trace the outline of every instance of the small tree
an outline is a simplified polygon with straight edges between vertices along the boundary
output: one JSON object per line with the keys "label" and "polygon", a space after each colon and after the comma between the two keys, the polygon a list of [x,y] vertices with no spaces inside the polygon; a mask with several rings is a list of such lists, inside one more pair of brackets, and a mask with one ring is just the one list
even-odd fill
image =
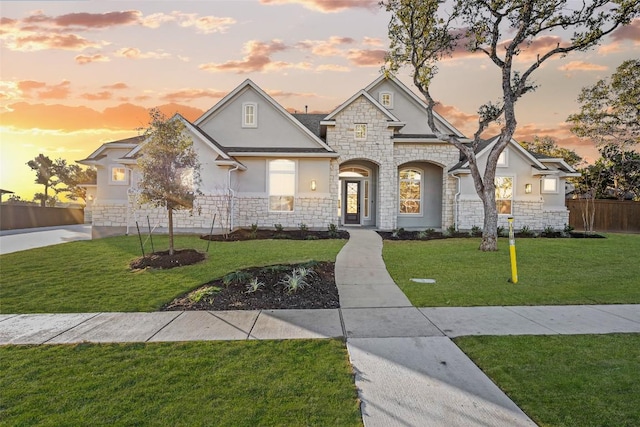
{"label": "small tree", "polygon": [[[390,50],[387,56],[388,72],[397,72],[402,66],[409,65],[415,85],[427,101],[427,120],[430,128],[439,138],[452,144],[462,152],[468,161],[476,191],[483,203],[484,221],[481,251],[497,251],[497,209],[495,201],[495,174],[499,155],[509,143],[517,126],[515,104],[522,97],[536,88],[530,81],[534,72],[547,60],[557,55],[565,55],[576,50],[586,50],[596,45],[599,40],[640,13],[640,5],[634,0],[619,0],[615,1],[597,0],[575,4],[565,0],[502,0],[488,2],[484,0],[459,0],[448,2],[437,0],[386,0],[381,2],[392,15],[389,25]],[[483,54],[497,67],[501,80],[501,91],[498,102],[488,102],[478,107],[479,122],[471,144],[465,144],[456,137],[439,131],[435,125],[433,110],[435,102],[430,92],[430,85],[437,72],[437,63],[452,52],[459,43],[464,43],[467,50]],[[539,38],[555,31],[572,31],[571,39],[540,52],[535,59],[521,66],[514,62],[521,52],[531,46]],[[480,173],[476,157],[476,151],[481,141],[481,136],[491,123],[501,123],[500,137],[488,154],[484,173]]]}
{"label": "small tree", "polygon": [[640,59],[624,61],[617,69],[610,79],[602,79],[592,86],[583,88],[578,98],[581,104],[579,112],[568,117],[567,121],[572,124],[571,131],[578,136],[594,140],[598,146],[613,144],[620,146],[623,151],[640,143]]}
{"label": "small tree", "polygon": [[582,188],[593,188],[593,198],[609,198],[614,197],[619,200],[629,199],[640,200],[640,154],[632,150],[626,151],[616,144],[607,144],[599,149],[601,156],[593,165],[590,165],[581,171],[582,175],[578,182]]}
{"label": "small tree", "polygon": [[66,172],[67,165],[65,160],[59,159],[52,161],[49,157],[42,154],[39,154],[38,156],[28,162],[27,165],[36,172],[35,184],[40,184],[44,186],[44,192],[35,194],[34,200],[39,201],[41,208],[50,205],[55,205],[56,198],[49,195],[49,190],[53,190],[56,194],[58,193],[57,186],[61,183],[60,176],[63,176]]}
{"label": "small tree", "polygon": [[83,168],[78,165],[74,164],[68,166],[63,176],[60,177],[61,182],[67,186],[58,192],[65,192],[68,198],[72,200],[82,199],[86,204],[86,189],[80,185],[85,184],[96,184],[97,180],[97,172],[93,167]]}
{"label": "small tree", "polygon": [[158,207],[166,207],[168,216],[169,248],[169,255],[174,255],[173,211],[179,209],[192,209],[197,192],[200,165],[198,161],[197,154],[193,147],[193,142],[186,130],[185,121],[178,113],[169,120],[157,109],[151,109],[150,114],[150,121],[149,126],[145,131],[146,138],[141,149],[141,156],[138,163],[143,179],[139,182],[140,194],[140,201]]}

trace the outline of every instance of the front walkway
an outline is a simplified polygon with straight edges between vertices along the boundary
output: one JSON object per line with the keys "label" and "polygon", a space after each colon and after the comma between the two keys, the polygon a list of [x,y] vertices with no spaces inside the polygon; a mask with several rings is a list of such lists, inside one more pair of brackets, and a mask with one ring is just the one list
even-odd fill
{"label": "front walkway", "polygon": [[382,240],[373,230],[352,229],[349,241],[338,255],[336,262],[336,278],[342,308],[327,310],[282,310],[194,312],[40,314],[0,314],[0,344],[47,344],[93,342],[147,342],[204,340],[290,339],[344,337],[355,373],[365,426],[514,426],[535,424],[449,339],[456,336],[534,334],[538,335],[591,334],[622,332],[640,333],[640,305],[550,306],[444,308],[414,308],[388,275],[381,256]]}

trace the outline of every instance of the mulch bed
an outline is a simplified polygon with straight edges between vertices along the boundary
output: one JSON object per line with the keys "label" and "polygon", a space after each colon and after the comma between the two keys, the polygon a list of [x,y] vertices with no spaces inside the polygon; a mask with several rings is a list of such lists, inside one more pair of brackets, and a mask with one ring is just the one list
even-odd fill
{"label": "mulch bed", "polygon": [[139,269],[151,268],[166,269],[195,264],[202,261],[206,258],[206,254],[197,251],[193,249],[185,249],[181,250],[175,250],[173,255],[169,255],[169,251],[162,251],[153,253],[137,258],[130,263],[130,268],[134,270]]}
{"label": "mulch bed", "polygon": [[[162,311],[205,310],[249,310],[272,309],[324,309],[340,307],[337,287],[335,283],[334,268],[334,262],[313,262],[293,265],[285,264],[273,266],[250,268],[239,272],[231,273],[230,277],[241,277],[241,279],[225,285],[223,278],[216,279],[190,292],[179,297],[162,307]],[[301,266],[309,266],[313,269],[313,273],[306,277],[307,286],[291,292],[280,282],[292,273],[293,269]],[[248,289],[249,283],[253,277],[264,284],[253,292]]]}
{"label": "mulch bed", "polygon": [[[458,232],[450,233],[434,232],[426,233],[418,231],[404,231],[388,232],[378,231],[378,234],[385,240],[417,240],[422,241],[452,238],[467,238],[482,237],[482,233]],[[572,232],[566,233],[558,231],[548,233],[544,232],[540,233],[528,232],[524,233],[520,232],[514,232],[514,238],[605,238],[605,236],[598,234],[588,234],[577,232]],[[501,235],[498,237],[507,237]]]}
{"label": "mulch bed", "polygon": [[281,239],[304,240],[333,239],[349,239],[349,232],[342,230],[338,230],[334,232],[325,231],[303,230],[284,230],[280,231],[264,229],[253,230],[245,229],[239,229],[227,234],[202,235],[200,239],[215,241],[238,241],[268,239]]}

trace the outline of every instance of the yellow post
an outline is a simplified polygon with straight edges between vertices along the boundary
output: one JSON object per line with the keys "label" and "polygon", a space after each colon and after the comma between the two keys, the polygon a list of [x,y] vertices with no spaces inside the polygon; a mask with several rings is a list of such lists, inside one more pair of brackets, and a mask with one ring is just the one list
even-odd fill
{"label": "yellow post", "polygon": [[511,267],[511,282],[514,284],[518,282],[517,268],[516,255],[515,240],[514,236],[513,223],[514,218],[509,216],[508,220],[509,226],[509,244]]}

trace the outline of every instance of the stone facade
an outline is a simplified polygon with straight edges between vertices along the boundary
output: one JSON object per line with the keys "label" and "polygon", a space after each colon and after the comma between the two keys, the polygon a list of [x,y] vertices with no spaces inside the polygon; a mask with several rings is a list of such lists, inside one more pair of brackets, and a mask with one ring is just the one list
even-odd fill
{"label": "stone facade", "polygon": [[[569,221],[569,212],[566,208],[560,207],[553,209],[545,209],[542,201],[519,201],[515,200],[513,203],[513,209],[514,227],[516,231],[526,226],[531,230],[536,231],[543,231],[546,227],[551,227],[557,230],[562,230]],[[474,200],[470,199],[463,199],[459,201],[459,215],[458,230],[470,230],[475,226],[483,228],[484,214],[482,203],[479,199]],[[508,229],[508,215],[498,215],[498,225]]]}

